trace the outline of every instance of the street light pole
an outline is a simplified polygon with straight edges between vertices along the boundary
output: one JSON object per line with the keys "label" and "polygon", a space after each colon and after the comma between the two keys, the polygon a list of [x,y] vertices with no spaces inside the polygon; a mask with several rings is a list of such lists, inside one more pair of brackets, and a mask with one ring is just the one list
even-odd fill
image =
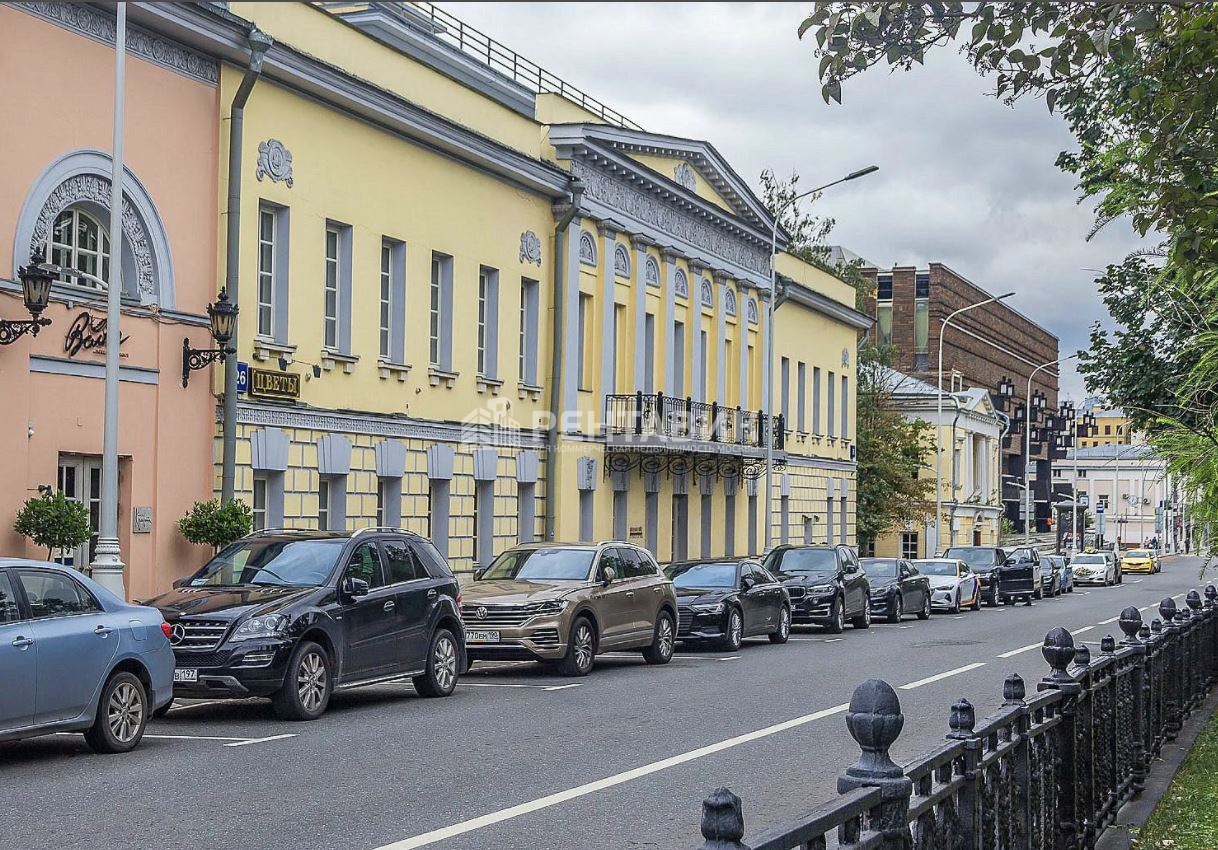
{"label": "street light pole", "polygon": [[1034,504],[1030,482],[1030,457],[1032,406],[1032,384],[1034,376],[1042,370],[1061,363],[1078,357],[1078,352],[1041,365],[1034,368],[1029,375],[1027,391],[1025,398],[1025,425],[1024,486],[1025,511],[1024,524],[1025,546],[1030,546],[1031,540],[1030,528]]}
{"label": "street light pole", "polygon": [[[938,342],[937,367],[937,398],[936,433],[936,489],[935,540],[934,552],[938,553],[942,547],[942,477],[941,473],[942,459],[942,432],[943,398],[942,384],[943,372],[943,341],[946,329],[951,321],[959,315],[982,306],[1014,296],[1014,291],[998,296],[992,297],[956,310],[947,316],[942,322]],[[953,489],[953,501],[956,496]]]}
{"label": "street light pole", "polygon": [[126,598],[118,533],[118,445],[120,328],[122,281],[122,225],[124,164],[123,151],[126,31],[126,3],[118,2],[116,11],[115,86],[109,237],[111,251],[110,272],[107,288],[107,316],[102,468],[101,473],[102,490],[99,508],[99,536],[91,566],[92,578],[122,599]]}
{"label": "street light pole", "polygon": [[774,437],[773,393],[774,325],[774,314],[776,307],[776,272],[777,232],[782,216],[788,208],[801,199],[833,186],[865,176],[878,170],[878,166],[871,165],[836,180],[795,195],[783,203],[773,212],[769,292],[767,309],[764,396],[766,441],[765,512],[764,548],[769,551],[772,540],[772,480]]}

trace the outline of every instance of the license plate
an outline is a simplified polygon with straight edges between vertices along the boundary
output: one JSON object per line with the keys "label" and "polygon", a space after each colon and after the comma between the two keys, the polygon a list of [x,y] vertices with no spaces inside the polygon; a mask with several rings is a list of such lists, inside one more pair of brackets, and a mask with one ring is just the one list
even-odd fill
{"label": "license plate", "polygon": [[500,643],[500,631],[496,630],[474,630],[466,629],[465,636],[466,643]]}
{"label": "license plate", "polygon": [[198,683],[198,670],[193,668],[177,668],[174,672],[173,682],[178,683]]}

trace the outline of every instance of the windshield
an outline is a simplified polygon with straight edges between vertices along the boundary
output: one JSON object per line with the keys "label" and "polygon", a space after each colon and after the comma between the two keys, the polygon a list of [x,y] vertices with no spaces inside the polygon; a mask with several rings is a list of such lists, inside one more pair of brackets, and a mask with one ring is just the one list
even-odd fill
{"label": "windshield", "polygon": [[945,553],[945,557],[961,560],[972,567],[994,565],[996,559],[994,550],[989,548],[959,547],[951,547]]}
{"label": "windshield", "polygon": [[674,588],[731,588],[736,586],[736,563],[696,563],[694,564],[678,564],[668,567],[665,572],[673,581]]}
{"label": "windshield", "polygon": [[1150,558],[1150,553],[1146,550],[1131,550],[1126,553],[1126,557],[1143,558]]}
{"label": "windshield", "polygon": [[536,549],[510,550],[501,554],[480,577],[481,580],[558,581],[587,581],[595,554],[593,549],[549,548]]}
{"label": "windshield", "polygon": [[771,552],[762,565],[771,572],[777,572],[829,576],[835,575],[838,568],[838,557],[835,550],[829,549],[797,548],[793,549],[781,549]]}
{"label": "windshield", "polygon": [[914,562],[920,572],[928,575],[941,576],[957,576],[958,567],[956,562],[951,560],[919,560]]}
{"label": "windshield", "polygon": [[195,574],[189,582],[189,587],[259,585],[282,586],[319,586],[326,582],[345,543],[346,538],[292,540],[259,538],[253,538],[233,543],[224,549]]}
{"label": "windshield", "polygon": [[1102,564],[1107,562],[1105,556],[1097,554],[1081,554],[1073,557],[1070,563],[1095,564]]}
{"label": "windshield", "polygon": [[861,559],[860,563],[867,576],[875,578],[894,578],[897,574],[897,559]]}

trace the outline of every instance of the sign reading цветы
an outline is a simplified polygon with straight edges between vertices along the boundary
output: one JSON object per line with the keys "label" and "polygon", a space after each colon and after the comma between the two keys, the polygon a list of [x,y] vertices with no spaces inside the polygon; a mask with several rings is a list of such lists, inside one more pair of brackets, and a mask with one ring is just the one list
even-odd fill
{"label": "sign reading \u0446\u0432\u0435\u0442\u044b", "polygon": [[300,375],[277,371],[250,369],[248,379],[248,395],[255,397],[278,399],[294,399],[300,396]]}

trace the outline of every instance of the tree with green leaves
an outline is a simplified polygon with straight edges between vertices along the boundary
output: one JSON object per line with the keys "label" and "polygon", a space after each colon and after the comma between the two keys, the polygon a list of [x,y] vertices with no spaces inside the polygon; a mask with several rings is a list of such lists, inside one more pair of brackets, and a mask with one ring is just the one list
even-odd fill
{"label": "tree with green leaves", "polygon": [[67,497],[62,491],[52,493],[45,492],[26,501],[16,515],[14,526],[15,532],[29,539],[36,545],[47,548],[47,560],[53,559],[55,550],[73,550],[89,540],[91,533],[88,511],[83,504]]}
{"label": "tree with green leaves", "polygon": [[250,507],[238,499],[221,505],[217,499],[202,502],[196,502],[191,509],[178,523],[179,529],[185,538],[191,543],[211,546],[215,552],[252,531],[253,515]]}
{"label": "tree with green leaves", "polygon": [[[865,336],[859,344],[856,360],[856,451],[857,473],[856,530],[860,545],[873,544],[880,535],[908,525],[920,523],[933,511],[933,480],[919,477],[930,442],[930,425],[923,421],[906,419],[893,402],[890,375],[896,352],[893,346],[877,347]],[[780,224],[791,237],[786,251],[831,273],[856,289],[856,308],[865,313],[874,297],[873,285],[861,274],[858,262],[830,265],[827,240],[835,221],[799,210],[790,200],[798,194],[798,174],[783,182],[768,171],[761,174],[762,199],[770,211],[784,209]],[[818,196],[809,197],[809,206]]]}
{"label": "tree with green leaves", "polygon": [[1076,138],[1077,149],[1060,153],[1057,165],[1078,177],[1081,194],[1097,202],[1096,231],[1115,219],[1127,219],[1141,235],[1160,240],[1157,246],[1109,265],[1096,284],[1117,328],[1093,327],[1090,352],[1081,352],[1080,367],[1090,387],[1124,409],[1162,455],[1191,503],[1194,520],[1218,530],[1218,120],[1218,4],[1173,0],[1162,2],[890,2],[819,2],[799,26],[799,37],[814,33],[824,100],[841,102],[843,81],[878,64],[909,70],[930,50],[954,42],[978,72],[995,80],[995,94],[1009,102],[1028,95],[1043,97],[1049,110],[1061,113]]}

